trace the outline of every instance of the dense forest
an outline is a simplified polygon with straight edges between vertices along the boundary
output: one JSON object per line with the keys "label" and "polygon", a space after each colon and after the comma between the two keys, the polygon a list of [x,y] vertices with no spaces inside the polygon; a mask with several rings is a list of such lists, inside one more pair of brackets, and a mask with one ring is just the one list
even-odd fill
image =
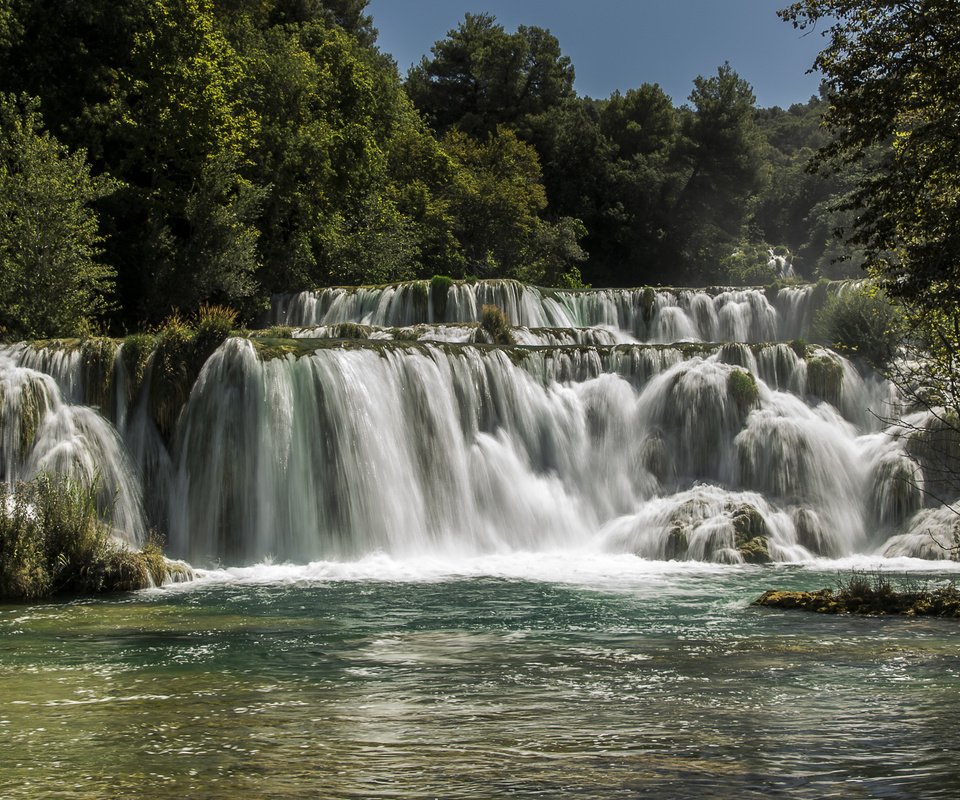
{"label": "dense forest", "polygon": [[362,0],[0,0],[0,333],[9,338],[66,335],[101,327],[120,334],[210,302],[229,305],[251,321],[272,293],[335,284],[380,283],[442,274],[458,278],[509,277],[547,285],[754,284],[772,281],[771,254],[807,278],[857,273],[857,259],[840,260],[834,232],[847,222],[837,205],[855,182],[854,168],[816,175],[806,169],[814,151],[825,144],[822,99],[784,108],[758,108],[750,86],[727,64],[695,80],[687,103],[678,108],[658,85],[648,83],[601,100],[576,95],[573,65],[551,32],[535,26],[508,31],[489,15],[469,15],[405,76],[377,46],[377,32]]}

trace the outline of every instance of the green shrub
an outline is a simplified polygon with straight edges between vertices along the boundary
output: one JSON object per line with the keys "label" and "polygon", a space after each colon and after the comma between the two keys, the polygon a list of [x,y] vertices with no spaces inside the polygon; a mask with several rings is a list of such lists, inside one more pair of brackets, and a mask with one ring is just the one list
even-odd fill
{"label": "green shrub", "polygon": [[164,321],[157,335],[157,343],[154,351],[150,390],[150,406],[151,414],[162,436],[169,441],[181,409],[187,401],[192,387],[204,364],[210,356],[230,335],[238,313],[224,306],[202,305],[189,322],[176,311]]}
{"label": "green shrub", "polygon": [[158,543],[152,542],[141,552],[129,550],[114,540],[109,527],[98,513],[98,485],[84,484],[68,479],[41,475],[33,481],[2,492],[5,513],[0,513],[0,599],[33,600],[57,594],[86,594],[115,591],[131,591],[162,583],[166,573],[166,566]]}
{"label": "green shrub", "polygon": [[816,340],[844,353],[859,357],[877,369],[884,369],[893,359],[905,333],[905,321],[902,311],[879,289],[873,286],[853,288],[828,296],[814,320],[812,332]]}
{"label": "green shrub", "polygon": [[231,333],[237,322],[238,312],[226,306],[204,304],[199,307],[194,319],[195,335],[194,348],[204,361]]}
{"label": "green shrub", "polygon": [[493,344],[510,345],[515,343],[508,319],[502,310],[497,305],[484,305],[481,309],[481,316],[480,327],[489,337]]}

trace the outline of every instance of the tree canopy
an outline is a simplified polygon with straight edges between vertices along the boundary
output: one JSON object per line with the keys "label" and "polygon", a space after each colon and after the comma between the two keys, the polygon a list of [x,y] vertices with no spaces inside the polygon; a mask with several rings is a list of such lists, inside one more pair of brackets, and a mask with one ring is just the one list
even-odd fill
{"label": "tree canopy", "polygon": [[[728,65],[696,80],[688,104],[677,106],[658,85],[644,84],[601,100],[575,94],[573,65],[549,30],[529,25],[509,31],[488,14],[467,15],[403,81],[393,61],[376,48],[376,28],[363,0],[81,0],[0,0],[0,92],[12,94],[36,136],[49,143],[45,164],[76,174],[74,229],[86,231],[75,243],[74,278],[101,264],[103,281],[93,281],[94,309],[117,331],[158,323],[172,311],[188,314],[203,302],[230,305],[251,321],[273,293],[333,284],[388,282],[440,274],[458,277],[509,277],[568,286],[768,280],[769,271],[731,267],[731,255],[785,248],[805,275],[836,275],[857,265],[833,265],[833,230],[848,221],[835,202],[856,188],[853,167],[834,176],[805,174],[804,166],[824,135],[818,125],[826,104],[819,99],[787,109],[757,109],[750,86]],[[37,324],[3,324],[38,335],[61,334],[76,324],[38,318]],[[51,203],[50,197],[16,195],[11,177],[0,203]],[[2,119],[7,143],[16,135],[12,111]]]}

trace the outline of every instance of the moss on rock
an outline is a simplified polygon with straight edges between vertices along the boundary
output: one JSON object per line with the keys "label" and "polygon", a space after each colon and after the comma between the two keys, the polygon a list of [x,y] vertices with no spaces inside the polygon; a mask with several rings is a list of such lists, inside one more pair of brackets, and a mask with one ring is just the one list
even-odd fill
{"label": "moss on rock", "polygon": [[960,589],[952,585],[931,590],[917,591],[896,591],[885,581],[861,581],[855,578],[850,585],[842,586],[837,592],[827,588],[811,592],[799,591],[767,590],[752,605],[785,609],[796,609],[831,614],[930,616],[960,618]]}
{"label": "moss on rock", "polygon": [[759,391],[754,375],[742,369],[734,369],[729,374],[727,379],[729,392],[741,414],[745,415],[759,404]]}
{"label": "moss on rock", "polygon": [[840,361],[828,355],[818,355],[807,359],[807,393],[828,403],[839,408],[842,393],[843,379],[843,367]]}

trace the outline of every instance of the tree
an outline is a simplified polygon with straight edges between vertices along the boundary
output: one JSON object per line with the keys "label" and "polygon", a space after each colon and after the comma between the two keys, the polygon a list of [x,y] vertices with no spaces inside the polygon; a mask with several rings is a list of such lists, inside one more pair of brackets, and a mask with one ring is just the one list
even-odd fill
{"label": "tree", "polygon": [[825,170],[851,170],[876,151],[876,162],[859,174],[845,207],[856,214],[848,241],[865,249],[865,265],[891,298],[904,306],[911,326],[910,355],[893,377],[914,403],[930,411],[935,422],[913,432],[922,445],[917,451],[927,479],[940,499],[949,500],[960,494],[960,263],[960,97],[960,17],[955,0],[803,0],[781,11],[781,16],[803,30],[825,23],[828,42],[813,64],[825,75],[828,107],[824,120],[835,137],[818,152],[818,164]]}
{"label": "tree", "polygon": [[407,92],[435,130],[440,134],[454,127],[477,137],[492,134],[498,125],[505,125],[525,135],[532,118],[559,105],[573,96],[574,71],[569,58],[562,55],[557,39],[543,28],[522,26],[511,35],[488,14],[467,14],[463,22],[432,48],[433,59],[425,58],[409,72],[406,83]]}
{"label": "tree", "polygon": [[881,148],[880,162],[861,174],[846,206],[858,212],[849,240],[866,248],[866,267],[881,280],[888,294],[922,315],[947,310],[954,316],[960,308],[960,129],[957,125],[960,109],[960,15],[954,0],[914,0],[906,3],[883,0],[805,0],[780,11],[781,16],[801,28],[811,28],[824,21],[829,42],[813,65],[825,75],[828,106],[824,121],[835,137],[819,151],[818,162],[824,169],[848,169],[864,160],[874,147]]}
{"label": "tree", "polygon": [[577,263],[585,258],[577,243],[584,231],[579,221],[563,219],[553,226],[539,216],[546,206],[546,195],[541,181],[539,165],[535,149],[519,140],[511,130],[502,127],[482,141],[456,130],[448,133],[441,144],[457,169],[449,191],[450,207],[455,223],[455,233],[462,246],[468,273],[484,277],[510,277],[532,282],[561,283],[579,283],[579,273],[574,272]]}
{"label": "tree", "polygon": [[37,100],[0,96],[0,333],[18,338],[76,335],[87,322],[96,322],[107,310],[114,273],[100,261],[102,240],[93,203],[113,189],[109,181],[93,178],[83,151],[72,153],[43,128]]}
{"label": "tree", "polygon": [[762,141],[755,119],[755,99],[751,87],[726,63],[711,78],[697,77],[689,99],[693,107],[686,115],[684,123],[685,143],[686,179],[676,198],[673,211],[676,216],[672,233],[675,255],[686,273],[685,278],[701,281],[711,278],[721,261],[741,239],[752,201],[763,186]]}

